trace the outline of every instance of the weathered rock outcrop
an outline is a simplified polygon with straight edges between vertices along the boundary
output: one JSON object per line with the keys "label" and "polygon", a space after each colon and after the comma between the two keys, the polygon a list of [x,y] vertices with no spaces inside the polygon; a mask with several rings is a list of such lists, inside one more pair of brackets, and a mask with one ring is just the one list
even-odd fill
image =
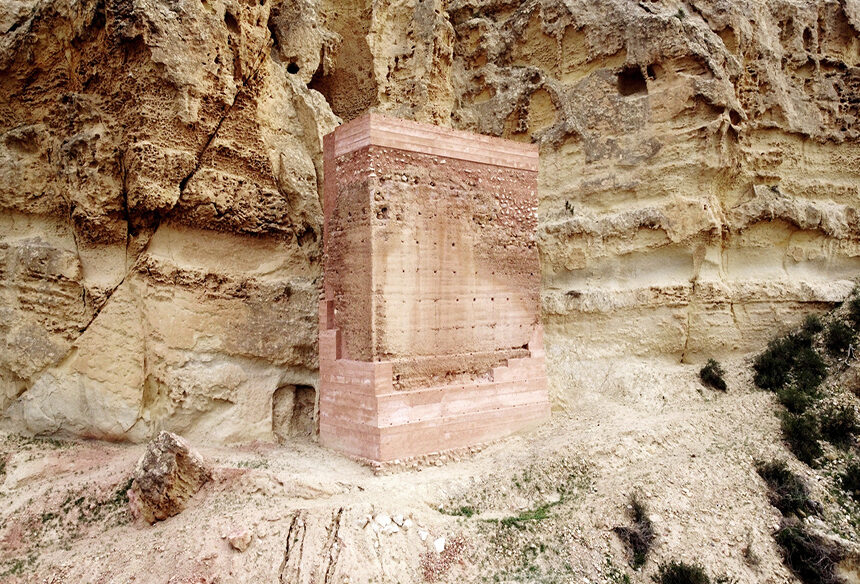
{"label": "weathered rock outcrop", "polygon": [[145,440],[162,428],[224,441],[272,439],[272,394],[282,386],[315,385],[322,135],[367,109],[541,144],[539,239],[543,266],[543,305],[551,381],[558,401],[586,390],[605,365],[587,363],[629,353],[692,360],[760,345],[776,328],[800,319],[801,312],[843,299],[860,270],[860,6],[856,0],[665,0],[585,2],[574,0],[273,0],[245,3],[234,0],[86,0],[77,3],[27,0],[0,5],[0,405],[7,417],[30,430]]}
{"label": "weathered rock outcrop", "polygon": [[164,520],[179,513],[186,508],[188,502],[212,476],[211,468],[199,453],[192,449],[189,443],[181,437],[168,432],[162,432],[147,445],[146,452],[137,464],[129,492],[129,499],[133,514],[151,524],[155,522]]}
{"label": "weathered rock outcrop", "polygon": [[316,367],[316,307],[320,250],[321,137],[338,123],[322,96],[306,87],[303,70],[316,68],[333,36],[319,32],[313,7],[296,4],[288,15],[277,3],[115,1],[6,3],[2,9],[3,35],[0,48],[0,192],[2,311],[0,363],[0,408],[35,432],[64,430],[96,437],[146,439],[161,427],[193,437],[215,435],[222,441],[272,439],[272,394],[284,384],[312,384]]}

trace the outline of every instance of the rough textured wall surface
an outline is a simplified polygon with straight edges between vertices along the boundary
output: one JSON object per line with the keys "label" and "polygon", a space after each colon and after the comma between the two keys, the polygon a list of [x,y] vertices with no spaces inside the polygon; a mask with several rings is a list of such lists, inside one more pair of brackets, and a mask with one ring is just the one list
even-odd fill
{"label": "rough textured wall surface", "polygon": [[0,405],[14,421],[40,433],[62,430],[95,437],[145,439],[161,428],[195,436],[231,441],[272,438],[272,395],[282,385],[314,383],[316,366],[316,314],[320,248],[321,137],[338,124],[323,97],[305,86],[335,37],[316,26],[317,12],[311,5],[264,2],[119,0],[70,2],[58,1],[3,3],[0,16],[0,200],[0,290],[3,313],[0,326]]}
{"label": "rough textured wall surface", "polygon": [[600,0],[254,0],[81,0],[17,0],[0,4],[0,406],[14,423],[33,430],[141,440],[161,429],[226,441],[272,438],[272,395],[316,382],[316,313],[320,268],[321,135],[368,109],[541,144],[539,238],[543,268],[543,305],[551,381],[559,403],[579,395],[619,355],[663,355],[686,360],[750,348],[805,311],[844,298],[860,268],[860,2],[856,0]]}
{"label": "rough textured wall surface", "polygon": [[760,346],[779,328],[800,319],[803,311],[843,298],[860,272],[860,24],[857,2],[720,1],[662,2],[544,0],[531,2],[457,1],[448,7],[456,33],[454,84],[458,98],[452,123],[483,132],[541,142],[540,231],[544,282],[543,303],[549,357],[556,365],[556,395],[593,387],[593,369],[583,363],[626,355],[667,355],[689,361]]}

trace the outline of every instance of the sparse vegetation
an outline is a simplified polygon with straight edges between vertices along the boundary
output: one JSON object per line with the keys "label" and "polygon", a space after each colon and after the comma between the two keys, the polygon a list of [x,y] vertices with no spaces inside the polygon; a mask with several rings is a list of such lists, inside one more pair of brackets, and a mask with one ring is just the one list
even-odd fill
{"label": "sparse vegetation", "polygon": [[825,345],[832,356],[842,356],[847,352],[855,337],[855,333],[853,329],[843,322],[839,320],[835,320],[827,327],[825,335]]}
{"label": "sparse vegetation", "polygon": [[725,391],[728,389],[724,379],[725,372],[717,361],[713,359],[709,359],[704,367],[700,371],[700,378],[705,385],[721,391]]}
{"label": "sparse vegetation", "polygon": [[845,445],[850,443],[860,430],[858,423],[857,416],[852,406],[843,404],[844,405],[831,405],[821,411],[819,416],[821,432],[824,437],[831,443],[841,445]]}
{"label": "sparse vegetation", "polygon": [[803,479],[792,472],[784,461],[772,461],[770,462],[756,462],[756,469],[759,475],[768,485],[771,504],[784,515],[816,512],[817,504],[810,500],[807,486]]}
{"label": "sparse vegetation", "polygon": [[263,458],[252,460],[246,460],[240,461],[236,464],[237,468],[256,469],[263,469],[268,468],[269,464],[267,460]]}
{"label": "sparse vegetation", "polygon": [[442,513],[453,516],[461,516],[469,518],[478,513],[478,511],[475,507],[466,505],[453,509],[442,509]]}
{"label": "sparse vegetation", "polygon": [[677,19],[682,20],[686,17],[686,15],[685,11],[681,8],[679,8],[677,12],[674,15]]}
{"label": "sparse vegetation", "polygon": [[[808,316],[800,330],[774,340],[754,362],[755,383],[760,387],[777,391],[780,403],[789,411],[782,413],[782,431],[786,443],[799,460],[811,466],[819,462],[826,467],[824,474],[834,477],[830,487],[836,491],[832,494],[849,516],[842,525],[858,525],[849,497],[860,503],[860,463],[852,459],[844,468],[840,459],[830,456],[823,458],[822,439],[844,448],[851,445],[860,431],[855,404],[843,401],[851,394],[839,382],[820,389],[829,373],[827,363],[814,348],[821,343],[832,357],[843,359],[860,331],[860,298],[855,297],[847,305],[847,317],[840,311],[824,318]],[[839,541],[813,529],[799,518],[814,513],[823,519],[827,517],[820,503],[811,500],[808,486],[799,476],[791,472],[784,461],[756,464],[759,475],[768,483],[770,502],[783,514],[784,519],[774,538],[781,550],[784,562],[804,584],[835,584],[844,582],[835,571],[845,553]],[[834,523],[830,528],[845,537],[841,527]]]}
{"label": "sparse vegetation", "polygon": [[630,499],[630,515],[633,522],[632,526],[617,526],[613,530],[626,545],[630,552],[631,559],[630,563],[633,568],[639,568],[646,563],[648,554],[655,538],[653,526],[648,514],[647,508],[638,494],[634,493]]}
{"label": "sparse vegetation", "polygon": [[659,584],[710,584],[711,580],[703,566],[697,563],[691,564],[681,561],[672,561],[662,564],[658,568],[658,572],[654,575],[652,579]]}
{"label": "sparse vegetation", "polygon": [[560,500],[555,502],[546,503],[530,509],[520,512],[518,515],[504,518],[500,520],[500,525],[507,527],[515,527],[522,528],[525,522],[536,521],[541,521],[549,517],[549,510],[563,501]]}
{"label": "sparse vegetation", "polygon": [[823,452],[819,443],[821,437],[819,425],[817,418],[809,412],[800,415],[787,412],[783,414],[781,426],[784,438],[790,449],[798,459],[813,467],[817,458],[821,456]]}
{"label": "sparse vegetation", "polygon": [[812,532],[797,519],[785,519],[774,537],[782,552],[784,562],[800,580],[806,584],[843,584],[843,580],[838,575],[836,569],[844,554],[843,550],[837,545]]}
{"label": "sparse vegetation", "polygon": [[812,395],[815,391],[827,377],[827,366],[817,351],[808,346],[799,349],[795,358],[795,362],[792,371],[792,382],[799,389]]}

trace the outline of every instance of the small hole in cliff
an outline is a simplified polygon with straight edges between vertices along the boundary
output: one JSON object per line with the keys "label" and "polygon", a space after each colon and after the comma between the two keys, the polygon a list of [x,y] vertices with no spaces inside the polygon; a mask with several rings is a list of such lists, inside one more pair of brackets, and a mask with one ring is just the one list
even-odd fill
{"label": "small hole in cliff", "polygon": [[313,437],[318,431],[315,413],[316,405],[316,391],[312,386],[295,385],[287,385],[276,390],[273,396],[273,409],[272,416],[273,432],[281,442],[291,437]]}
{"label": "small hole in cliff", "polygon": [[626,67],[617,74],[617,83],[619,93],[623,96],[628,96],[638,94],[647,94],[647,84],[641,70],[637,67]]}
{"label": "small hole in cliff", "polygon": [[312,243],[317,241],[317,235],[314,229],[310,226],[305,225],[302,230],[296,232],[297,243],[300,247],[306,244]]}
{"label": "small hole in cliff", "polygon": [[300,70],[299,66],[295,63],[294,62],[290,62],[287,66],[287,72],[291,74],[297,74]]}
{"label": "small hole in cliff", "polygon": [[736,126],[740,124],[742,120],[741,114],[734,110],[730,110],[729,113],[731,123]]}
{"label": "small hole in cliff", "polygon": [[239,34],[239,24],[237,20],[233,14],[226,10],[224,17],[224,21],[229,31],[235,34]]}
{"label": "small hole in cliff", "polygon": [[808,52],[813,52],[813,34],[811,29],[807,27],[803,33],[803,41],[805,50],[810,51]]}

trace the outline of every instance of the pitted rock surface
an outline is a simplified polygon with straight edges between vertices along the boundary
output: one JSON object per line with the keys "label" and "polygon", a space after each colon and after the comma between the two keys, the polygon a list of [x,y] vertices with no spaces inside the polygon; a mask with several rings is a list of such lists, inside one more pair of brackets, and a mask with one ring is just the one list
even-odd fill
{"label": "pitted rock surface", "polygon": [[137,464],[130,493],[130,499],[133,513],[151,524],[166,519],[179,513],[187,506],[189,500],[212,476],[211,467],[204,459],[184,438],[169,432],[161,432],[156,439],[150,442],[144,455]]}

